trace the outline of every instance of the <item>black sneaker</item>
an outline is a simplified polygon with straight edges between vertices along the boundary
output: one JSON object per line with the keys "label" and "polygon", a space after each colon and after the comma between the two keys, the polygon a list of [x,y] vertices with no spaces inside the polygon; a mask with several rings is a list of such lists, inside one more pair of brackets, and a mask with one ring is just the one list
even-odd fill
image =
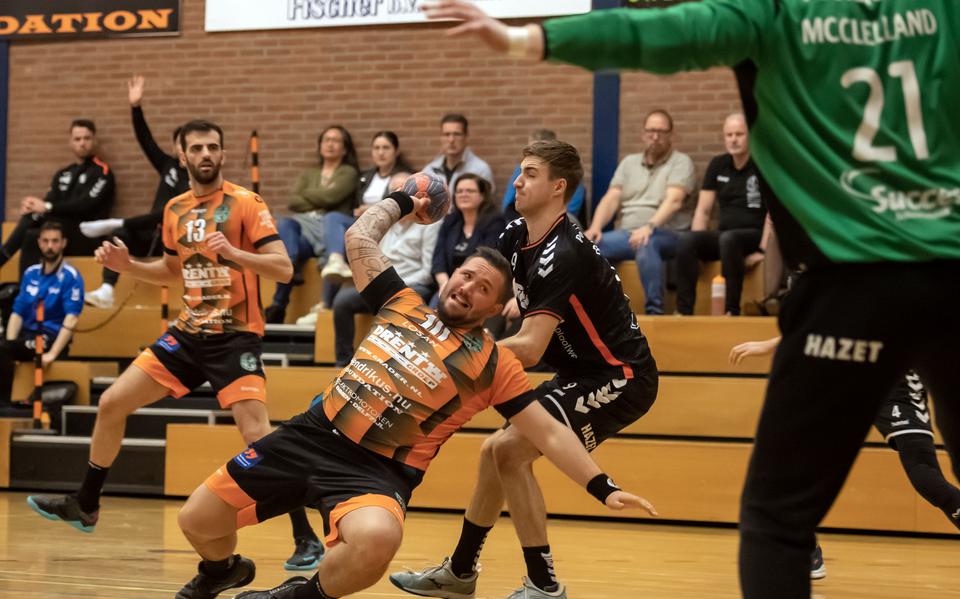
{"label": "black sneaker", "polygon": [[235,554],[233,565],[223,577],[215,578],[205,573],[202,560],[198,567],[198,574],[190,581],[176,594],[175,599],[213,599],[220,593],[228,589],[242,587],[247,585],[254,580],[256,572],[254,561]]}
{"label": "black sneaker", "polygon": [[289,579],[280,585],[269,590],[263,591],[248,591],[238,594],[235,599],[293,599],[296,593],[297,588],[309,582],[309,580],[301,576],[297,576]]}
{"label": "black sneaker", "polygon": [[283,324],[285,320],[285,308],[274,304],[273,304],[265,309],[265,322],[268,324]]}
{"label": "black sneaker", "polygon": [[97,523],[99,510],[89,513],[82,511],[75,495],[64,495],[60,496],[50,495],[32,495],[27,497],[28,506],[43,517],[52,520],[60,520],[73,527],[83,532],[92,533]]}
{"label": "black sneaker", "polygon": [[826,570],[822,554],[821,546],[817,545],[811,557],[811,563],[810,578],[814,580],[823,579],[826,575]]}
{"label": "black sneaker", "polygon": [[323,557],[324,553],[324,547],[318,540],[304,537],[295,538],[295,550],[293,554],[284,564],[284,569],[294,571],[311,570],[316,568]]}

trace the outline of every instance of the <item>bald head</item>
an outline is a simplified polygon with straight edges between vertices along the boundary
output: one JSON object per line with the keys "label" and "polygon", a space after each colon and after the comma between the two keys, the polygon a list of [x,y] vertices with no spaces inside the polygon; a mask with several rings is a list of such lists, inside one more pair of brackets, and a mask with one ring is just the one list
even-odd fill
{"label": "bald head", "polygon": [[741,113],[733,113],[725,119],[723,127],[723,133],[725,149],[736,160],[746,160],[749,156],[749,147],[747,126],[745,116]]}

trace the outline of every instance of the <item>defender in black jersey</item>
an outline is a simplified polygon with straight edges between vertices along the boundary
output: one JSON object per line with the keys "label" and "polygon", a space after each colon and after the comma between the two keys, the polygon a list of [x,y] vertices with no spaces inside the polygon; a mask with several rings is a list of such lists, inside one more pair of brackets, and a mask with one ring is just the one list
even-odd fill
{"label": "defender in black jersey", "polygon": [[[558,371],[556,377],[535,389],[538,400],[553,416],[573,430],[589,451],[646,413],[657,397],[658,375],[656,365],[621,286],[617,273],[565,212],[565,205],[578,187],[583,170],[575,147],[559,141],[535,142],[523,150],[521,172],[514,184],[517,190],[516,210],[524,217],[510,223],[500,238],[499,249],[512,265],[516,308],[524,321],[518,334],[501,341],[529,368],[541,360]],[[398,573],[391,576],[394,585],[417,595],[448,597],[452,587],[465,597],[475,589],[477,559],[485,537],[495,523],[506,500],[522,546],[529,574],[513,598],[566,597],[563,587],[556,579],[546,533],[546,513],[543,499],[530,465],[541,454],[516,431],[506,427],[484,442],[478,485],[465,515],[460,541],[450,561],[418,573]]]}

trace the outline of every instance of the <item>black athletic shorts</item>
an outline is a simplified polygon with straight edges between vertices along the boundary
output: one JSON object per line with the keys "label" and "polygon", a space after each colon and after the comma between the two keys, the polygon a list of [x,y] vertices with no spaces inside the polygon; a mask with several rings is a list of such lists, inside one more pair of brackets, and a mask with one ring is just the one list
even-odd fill
{"label": "black athletic shorts", "polygon": [[293,418],[228,462],[205,481],[206,486],[227,503],[238,509],[238,528],[263,521],[303,506],[317,508],[324,519],[325,545],[329,546],[339,541],[338,521],[344,516],[357,508],[376,506],[388,510],[403,525],[407,505],[413,490],[422,480],[423,472],[372,452],[341,436],[324,415],[322,403]]}
{"label": "black athletic shorts", "polygon": [[176,328],[172,327],[135,359],[134,364],[162,385],[166,386],[174,397],[181,397],[208,380],[217,395],[220,405],[225,408],[238,401],[251,399],[266,402],[265,376],[261,356],[263,343],[257,334],[242,332],[199,336],[186,333]]}
{"label": "black athletic shorts", "polygon": [[625,379],[621,370],[593,375],[581,375],[570,377],[560,374],[538,386],[534,391],[539,401],[552,416],[570,428],[577,434],[585,448],[589,451],[644,415],[655,401],[658,390],[658,373],[656,368],[635,366],[633,379]]}
{"label": "black athletic shorts", "polygon": [[934,437],[932,428],[931,415],[927,407],[927,393],[918,375],[911,371],[903,379],[898,382],[881,408],[874,424],[887,442],[893,447],[897,436],[908,434],[922,434]]}

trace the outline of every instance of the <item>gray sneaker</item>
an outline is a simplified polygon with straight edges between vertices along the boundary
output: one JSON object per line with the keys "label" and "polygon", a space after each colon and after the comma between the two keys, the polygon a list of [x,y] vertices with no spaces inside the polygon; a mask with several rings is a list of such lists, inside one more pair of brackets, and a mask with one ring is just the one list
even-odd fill
{"label": "gray sneaker", "polygon": [[391,574],[389,578],[394,585],[402,590],[415,595],[441,598],[446,599],[473,599],[476,590],[477,572],[468,578],[460,578],[453,573],[450,567],[450,559],[446,557],[440,565],[427,568],[418,572],[410,571]]}
{"label": "gray sneaker", "polygon": [[565,587],[561,584],[557,590],[552,592],[548,592],[540,589],[533,584],[527,577],[523,577],[523,586],[512,593],[507,599],[567,599],[567,595],[565,591]]}

